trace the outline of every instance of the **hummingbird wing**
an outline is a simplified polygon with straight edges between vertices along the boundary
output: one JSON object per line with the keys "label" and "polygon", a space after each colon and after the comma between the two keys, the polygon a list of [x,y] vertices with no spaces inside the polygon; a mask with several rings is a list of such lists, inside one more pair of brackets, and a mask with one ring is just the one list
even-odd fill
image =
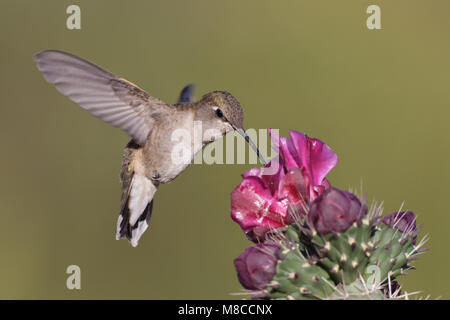
{"label": "hummingbird wing", "polygon": [[193,84],[187,84],[182,90],[179,97],[178,103],[191,102],[193,102],[193,97],[195,89],[195,85]]}
{"label": "hummingbird wing", "polygon": [[47,82],[54,84],[57,90],[88,111],[93,115],[110,124],[121,129],[130,135],[138,144],[143,145],[151,130],[153,123],[157,117],[169,112],[172,107],[158,99],[153,97],[133,83],[118,77],[92,63],[71,54],[54,50],[44,50],[35,55],[38,69],[42,72]]}

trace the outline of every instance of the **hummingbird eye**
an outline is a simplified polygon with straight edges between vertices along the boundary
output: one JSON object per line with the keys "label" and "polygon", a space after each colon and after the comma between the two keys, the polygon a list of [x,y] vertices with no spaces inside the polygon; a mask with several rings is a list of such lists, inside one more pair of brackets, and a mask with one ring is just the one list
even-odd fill
{"label": "hummingbird eye", "polygon": [[217,116],[217,117],[222,118],[223,117],[223,113],[222,112],[218,107],[215,111],[215,112]]}

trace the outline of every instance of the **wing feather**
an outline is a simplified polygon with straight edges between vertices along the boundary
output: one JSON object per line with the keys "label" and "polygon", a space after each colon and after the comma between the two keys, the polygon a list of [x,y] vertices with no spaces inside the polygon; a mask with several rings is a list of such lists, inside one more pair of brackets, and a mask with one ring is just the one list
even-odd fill
{"label": "wing feather", "polygon": [[120,78],[92,63],[69,53],[53,50],[40,51],[35,56],[38,69],[42,72],[47,82],[54,84],[57,90],[88,111],[93,115],[110,124],[121,129],[127,133],[140,145],[144,144],[151,130],[155,117],[168,112],[171,107],[160,100],[151,96],[139,87],[124,79]]}

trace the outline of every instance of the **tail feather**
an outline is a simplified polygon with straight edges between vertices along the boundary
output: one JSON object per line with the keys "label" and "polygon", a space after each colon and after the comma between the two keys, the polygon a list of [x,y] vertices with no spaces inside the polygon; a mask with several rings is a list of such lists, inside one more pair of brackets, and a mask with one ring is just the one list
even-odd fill
{"label": "tail feather", "polygon": [[120,178],[122,183],[122,194],[120,214],[117,222],[116,237],[117,240],[124,238],[128,239],[133,247],[137,246],[140,238],[148,227],[151,216],[153,204],[153,197],[158,187],[149,179],[145,176],[134,171],[133,164],[133,158],[140,148],[131,140],[125,149]]}
{"label": "tail feather", "polygon": [[121,211],[118,219],[117,226],[117,230],[116,239],[118,240],[122,238],[129,240],[133,247],[136,247],[141,236],[145,232],[149,225],[150,219],[152,214],[153,204],[153,200],[151,200],[146,207],[133,226],[130,221],[130,212],[127,200],[126,205]]}

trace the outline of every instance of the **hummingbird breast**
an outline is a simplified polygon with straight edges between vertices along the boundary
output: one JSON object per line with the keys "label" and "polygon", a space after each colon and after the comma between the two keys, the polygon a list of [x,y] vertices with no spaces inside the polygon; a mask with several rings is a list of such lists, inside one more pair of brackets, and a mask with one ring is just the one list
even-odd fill
{"label": "hummingbird breast", "polygon": [[158,180],[161,183],[166,183],[171,181],[187,168],[193,159],[196,153],[200,151],[203,147],[202,136],[202,132],[195,132],[194,113],[188,111],[181,113],[176,113],[154,126],[143,149],[143,157],[146,174],[149,178]]}

